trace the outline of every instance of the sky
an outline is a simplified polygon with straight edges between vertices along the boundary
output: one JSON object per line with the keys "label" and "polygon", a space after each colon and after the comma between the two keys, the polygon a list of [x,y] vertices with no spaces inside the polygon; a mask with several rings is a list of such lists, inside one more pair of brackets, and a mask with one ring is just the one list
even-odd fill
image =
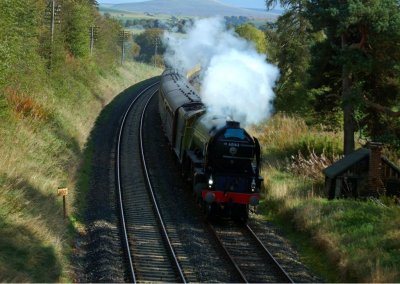
{"label": "sky", "polygon": [[[265,0],[229,0],[223,1],[225,0],[220,0],[218,1],[229,3],[235,3],[237,7],[238,6],[244,7],[261,9],[265,9]],[[101,4],[111,4],[128,3],[139,2],[143,2],[146,0],[99,0],[97,1]]]}

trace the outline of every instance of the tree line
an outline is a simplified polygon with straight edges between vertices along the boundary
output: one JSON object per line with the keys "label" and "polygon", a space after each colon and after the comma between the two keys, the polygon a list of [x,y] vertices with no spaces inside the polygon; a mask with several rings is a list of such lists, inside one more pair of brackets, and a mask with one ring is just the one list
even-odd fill
{"label": "tree line", "polygon": [[[140,18],[134,19],[119,20],[120,24],[126,28],[139,28],[146,29],[159,28],[165,30],[173,31],[175,32],[184,33],[185,26],[189,26],[193,24],[194,18],[180,19],[172,15],[169,19],[163,20],[155,18],[151,19]],[[250,18],[243,16],[225,16],[224,19],[227,25],[228,26],[233,28],[250,22]],[[107,18],[111,18],[111,14],[107,12],[104,14]]]}
{"label": "tree line", "polygon": [[271,60],[278,64],[281,71],[281,75],[277,89],[276,107],[280,110],[300,114],[313,121],[322,121],[333,129],[343,127],[344,135],[344,154],[354,151],[355,132],[359,138],[387,143],[399,152],[400,146],[400,20],[400,5],[398,0],[350,0],[342,1],[320,0],[266,0],[266,6],[270,9],[279,3],[285,9],[285,13],[278,19],[274,30],[267,31],[268,45],[268,53]]}
{"label": "tree line", "polygon": [[[150,28],[144,29],[144,31],[138,34],[132,35],[127,39],[125,43],[127,52],[127,59],[140,61],[149,63],[160,67],[164,66],[162,54],[163,55],[165,51],[162,40],[165,30],[171,31],[171,27],[160,28]],[[266,53],[267,49],[266,37],[263,31],[255,27],[255,25],[248,22],[249,19],[245,17],[225,17],[227,27],[234,30],[238,35],[250,41],[254,42],[256,49],[261,53]],[[193,19],[189,19],[184,22],[184,27],[177,29],[172,29],[172,31],[184,33],[186,28],[194,23]],[[233,24],[230,20],[237,19],[241,24]]]}
{"label": "tree line", "polygon": [[116,62],[116,53],[120,52],[118,48],[118,33],[121,27],[115,20],[107,19],[99,14],[97,7],[97,1],[91,0],[2,0],[0,4],[0,89],[2,93],[9,87],[22,92],[30,92],[34,88],[41,89],[41,85],[47,80],[47,76],[62,71],[66,64],[72,60],[90,61],[100,66],[110,66]]}

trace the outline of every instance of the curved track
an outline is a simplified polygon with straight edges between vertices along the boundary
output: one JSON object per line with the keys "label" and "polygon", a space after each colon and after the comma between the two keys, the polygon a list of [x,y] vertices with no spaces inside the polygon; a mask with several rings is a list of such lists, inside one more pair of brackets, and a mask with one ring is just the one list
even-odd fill
{"label": "curved track", "polygon": [[[169,148],[167,140],[163,135],[158,112],[158,100],[154,95],[145,116],[143,143],[139,141],[139,126],[143,120],[143,110],[149,97],[156,91],[156,85],[152,85],[159,78],[152,78],[126,90],[106,108],[98,119],[90,139],[94,146],[93,155],[90,161],[90,187],[87,214],[89,222],[87,238],[82,239],[81,249],[87,249],[82,255],[83,264],[79,282],[211,282],[236,283],[254,281],[291,282],[277,276],[268,276],[274,272],[265,270],[265,276],[257,275],[259,280],[252,278],[250,266],[254,264],[255,269],[264,270],[259,263],[240,262],[240,258],[251,257],[253,251],[260,249],[246,232],[247,237],[231,238],[232,248],[227,242],[225,245],[243,276],[238,273],[210,230],[195,202],[192,197],[191,189],[181,177],[178,164]],[[259,237],[271,250],[296,282],[322,282],[300,265],[296,254],[284,240],[268,224],[259,222],[251,217],[250,223]],[[168,231],[175,252],[183,269],[186,280],[182,279],[169,248],[153,207],[153,198],[148,192],[147,177],[143,169],[140,144],[145,146],[146,160],[150,167],[148,173]],[[265,256],[259,256],[259,260],[266,263]],[[247,246],[242,243],[241,238],[252,245]],[[243,234],[234,231],[226,234]],[[223,221],[225,227],[232,225]],[[235,250],[241,250],[240,254],[235,254]],[[143,90],[142,94],[139,98],[139,90]],[[130,112],[126,111],[130,104]],[[122,230],[121,222],[125,223]],[[120,243],[125,243],[123,248]]]}
{"label": "curved track", "polygon": [[170,241],[159,210],[150,181],[147,168],[143,154],[142,134],[143,130],[143,118],[148,103],[157,90],[157,85],[153,84],[142,91],[130,105],[123,118],[120,128],[117,146],[117,185],[123,235],[127,257],[128,268],[130,277],[133,282],[155,281],[170,282],[186,282],[173,248]]}

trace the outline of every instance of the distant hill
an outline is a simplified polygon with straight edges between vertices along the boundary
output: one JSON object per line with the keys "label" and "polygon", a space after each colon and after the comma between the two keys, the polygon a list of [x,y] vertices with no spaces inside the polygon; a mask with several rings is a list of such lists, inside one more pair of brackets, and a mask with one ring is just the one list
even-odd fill
{"label": "distant hill", "polygon": [[146,12],[156,14],[166,14],[178,16],[197,16],[204,17],[220,15],[221,16],[243,16],[259,18],[276,18],[276,14],[272,13],[267,13],[266,11],[249,9],[240,8],[227,5],[215,0],[153,0],[145,2],[117,4],[112,6],[111,8],[125,11]]}
{"label": "distant hill", "polygon": [[254,1],[248,0],[218,0],[216,1],[221,2],[231,6],[249,9],[266,9],[265,1],[263,0]]}

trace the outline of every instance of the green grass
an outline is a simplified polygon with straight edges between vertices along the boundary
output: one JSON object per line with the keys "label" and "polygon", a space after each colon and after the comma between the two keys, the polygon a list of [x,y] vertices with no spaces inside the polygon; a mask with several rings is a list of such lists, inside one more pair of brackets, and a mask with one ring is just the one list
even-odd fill
{"label": "green grass", "polygon": [[325,251],[316,246],[312,237],[306,233],[300,233],[293,222],[284,214],[277,214],[277,206],[280,205],[276,202],[270,202],[269,200],[265,200],[260,203],[259,209],[259,213],[263,215],[266,220],[273,222],[290,241],[293,246],[299,253],[300,261],[309,267],[318,275],[327,282],[341,282],[336,269],[334,268],[336,264],[329,259]]}
{"label": "green grass", "polygon": [[[325,197],[323,178],[316,164],[325,163],[328,159],[319,159],[323,152],[337,158],[341,151],[341,141],[340,133],[332,133],[321,131],[322,127],[316,128],[309,128],[300,118],[278,115],[266,124],[253,128],[253,134],[259,138],[263,149],[264,163],[262,173],[265,179],[264,186],[264,200],[260,207],[265,217],[274,222],[283,230],[302,255],[302,260],[324,279],[329,282],[400,282],[400,274],[397,268],[400,267],[400,209],[392,199],[384,198],[379,202],[352,200],[338,200],[328,201]],[[301,157],[294,155],[298,150],[302,153]]]}
{"label": "green grass", "polygon": [[[60,249],[59,245],[55,245],[63,235],[63,222],[58,218],[60,206],[57,201],[55,195],[48,195],[44,193],[38,188],[27,182],[25,178],[21,177],[13,177],[2,174],[0,181],[0,276],[1,282],[53,282],[61,277],[62,270],[61,266],[62,262],[61,256],[57,250]],[[47,216],[42,216],[42,214],[50,214]]]}
{"label": "green grass", "polygon": [[400,272],[395,268],[400,267],[400,255],[398,254],[400,246],[400,207],[386,207],[374,202],[369,202],[350,200],[336,200],[328,202],[323,199],[313,199],[315,200],[304,201],[288,212],[297,228],[309,234],[320,247],[327,251],[330,259],[338,263],[338,270],[341,281],[360,282],[400,282]]}
{"label": "green grass", "polygon": [[[77,215],[77,208],[84,206],[83,194],[77,191],[87,188],[90,168],[86,162],[92,153],[92,147],[85,144],[96,119],[101,110],[118,94],[126,88],[140,81],[160,74],[162,70],[138,63],[131,63],[117,69],[102,71],[93,66],[84,66],[77,62],[68,62],[63,73],[54,72],[42,88],[31,93],[25,93],[9,88],[0,99],[0,114],[2,118],[0,124],[0,206],[0,282],[71,282],[71,265],[69,256],[72,250],[72,242],[76,231],[85,229]],[[62,198],[56,195],[58,187],[68,187],[67,206],[70,218],[63,220]],[[82,178],[76,180],[80,169],[85,173]]]}

